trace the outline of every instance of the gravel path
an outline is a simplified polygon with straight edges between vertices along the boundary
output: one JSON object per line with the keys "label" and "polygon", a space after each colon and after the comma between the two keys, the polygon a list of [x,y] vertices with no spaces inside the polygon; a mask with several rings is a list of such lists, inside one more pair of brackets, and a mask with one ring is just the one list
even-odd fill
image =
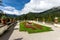
{"label": "gravel path", "polygon": [[[7,40],[7,39],[12,40],[60,40],[60,28],[58,27],[53,26],[55,25],[47,24],[43,24],[44,25],[48,25],[46,26],[53,27],[51,28],[55,31],[46,32],[38,33],[28,34],[28,32],[23,32],[19,31],[19,21],[16,26],[11,29],[11,31],[10,35],[6,36],[8,35],[6,33],[4,38],[0,37],[0,40],[2,39],[2,40],[6,39]],[[33,22],[38,24],[42,24],[42,23],[33,21]],[[8,33],[9,33],[9,32],[8,31]]]}
{"label": "gravel path", "polygon": [[[18,23],[15,27],[13,32],[9,39],[10,40],[60,40],[60,28],[56,27],[52,25],[43,24],[49,26],[50,28],[51,26],[54,31],[47,32],[39,33],[28,34],[28,32],[19,32],[19,21]],[[41,24],[43,23],[36,22],[35,23]]]}
{"label": "gravel path", "polygon": [[19,22],[18,22],[14,29],[14,30],[10,38],[8,39],[11,40],[23,40],[21,39],[26,40],[27,40],[28,34],[27,32],[19,32]]}
{"label": "gravel path", "polygon": [[0,36],[0,40],[8,40],[9,39],[11,35],[14,30],[15,25],[11,27],[5,32],[4,33],[4,34]]}

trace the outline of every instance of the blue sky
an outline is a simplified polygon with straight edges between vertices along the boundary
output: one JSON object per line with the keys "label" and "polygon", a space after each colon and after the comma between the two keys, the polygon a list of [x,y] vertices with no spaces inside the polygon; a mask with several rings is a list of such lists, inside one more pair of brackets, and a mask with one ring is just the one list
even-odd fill
{"label": "blue sky", "polygon": [[31,1],[29,0],[3,0],[3,4],[6,6],[10,6],[14,7],[18,10],[22,10],[20,9],[24,8],[25,4]]}

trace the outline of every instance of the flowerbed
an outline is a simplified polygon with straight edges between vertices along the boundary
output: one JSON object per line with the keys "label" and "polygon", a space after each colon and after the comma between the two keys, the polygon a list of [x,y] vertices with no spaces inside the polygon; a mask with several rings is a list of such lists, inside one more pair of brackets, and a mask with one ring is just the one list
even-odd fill
{"label": "flowerbed", "polygon": [[33,23],[26,22],[22,22],[21,21],[19,30],[22,31],[28,31],[28,33],[33,33],[44,32],[51,31],[53,30],[49,27],[37,24]]}

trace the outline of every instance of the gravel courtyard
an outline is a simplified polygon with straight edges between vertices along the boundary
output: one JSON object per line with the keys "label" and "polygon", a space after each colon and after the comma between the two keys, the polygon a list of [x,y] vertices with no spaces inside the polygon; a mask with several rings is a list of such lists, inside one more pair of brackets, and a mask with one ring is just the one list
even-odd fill
{"label": "gravel courtyard", "polygon": [[[19,22],[18,22],[14,29],[14,30],[11,36],[10,36],[9,40],[60,40],[60,28],[58,27],[53,26],[55,25],[51,25],[45,24],[46,25],[52,27],[52,29],[55,31],[46,32],[38,33],[28,34],[28,32],[19,32]],[[37,23],[39,24],[39,22],[34,22]],[[42,24],[41,22],[40,24]]]}

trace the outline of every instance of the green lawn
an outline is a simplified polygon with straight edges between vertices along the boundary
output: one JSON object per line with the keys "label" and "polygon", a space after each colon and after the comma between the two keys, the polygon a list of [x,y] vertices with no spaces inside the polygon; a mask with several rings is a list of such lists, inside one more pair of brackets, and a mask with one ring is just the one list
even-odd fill
{"label": "green lawn", "polygon": [[36,29],[34,30],[30,28],[26,28],[24,22],[22,22],[21,21],[19,30],[22,31],[27,31],[29,33],[35,33],[44,32],[53,31],[51,28],[46,26],[40,25],[42,28],[42,29],[37,28],[34,24],[36,23],[33,23],[33,27]]}

